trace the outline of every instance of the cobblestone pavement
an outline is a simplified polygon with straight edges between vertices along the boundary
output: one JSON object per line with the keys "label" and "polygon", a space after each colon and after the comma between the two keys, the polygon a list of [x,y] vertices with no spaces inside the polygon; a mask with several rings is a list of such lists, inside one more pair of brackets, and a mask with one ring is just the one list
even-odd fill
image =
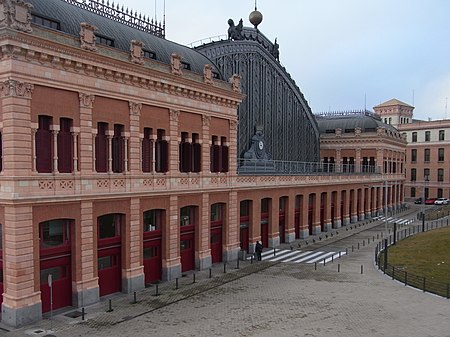
{"label": "cobblestone pavement", "polygon": [[[330,243],[334,249],[349,249],[349,254],[324,265],[320,263],[312,264],[240,261],[239,270],[235,263],[225,266],[215,264],[209,276],[209,271],[197,272],[194,284],[194,273],[179,279],[177,290],[175,282],[166,282],[158,285],[158,297],[154,286],[138,293],[136,304],[132,295],[119,294],[104,299],[98,304],[86,308],[86,318],[82,322],[81,317],[71,318],[66,316],[67,312],[56,314],[51,320],[47,318],[33,326],[6,332],[5,336],[135,336],[348,336],[388,336],[431,337],[450,336],[450,301],[403,285],[380,273],[374,263],[374,250],[384,226],[378,222],[366,223],[347,230],[341,228],[340,233],[321,240],[315,238],[316,243],[308,245],[308,249],[321,249]],[[107,312],[111,300],[113,311]]]}

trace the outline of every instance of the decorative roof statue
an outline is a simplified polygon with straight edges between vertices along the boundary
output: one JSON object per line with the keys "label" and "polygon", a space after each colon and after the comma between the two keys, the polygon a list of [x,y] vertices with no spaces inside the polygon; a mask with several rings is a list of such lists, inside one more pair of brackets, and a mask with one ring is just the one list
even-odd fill
{"label": "decorative roof statue", "polygon": [[228,20],[228,23],[230,27],[228,29],[228,39],[231,40],[243,40],[242,32],[243,26],[243,22],[242,18],[241,18],[238,25],[235,25],[233,20],[231,19]]}
{"label": "decorative roof statue", "polygon": [[277,42],[277,38],[276,37],[272,48],[271,54],[275,59],[279,61],[279,46]]}

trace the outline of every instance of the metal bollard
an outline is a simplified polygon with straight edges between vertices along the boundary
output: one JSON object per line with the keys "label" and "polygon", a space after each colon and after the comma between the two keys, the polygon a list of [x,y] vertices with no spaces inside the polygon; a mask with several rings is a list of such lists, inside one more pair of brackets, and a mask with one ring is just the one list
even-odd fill
{"label": "metal bollard", "polygon": [[354,246],[352,244],[352,252],[354,252]]}
{"label": "metal bollard", "polygon": [[212,270],[210,267],[209,272],[209,278],[212,278]]}
{"label": "metal bollard", "polygon": [[223,272],[226,273],[226,262],[224,262],[224,265]]}
{"label": "metal bollard", "polygon": [[236,270],[237,269],[241,268],[240,267],[239,263],[240,265],[239,259],[238,257],[237,262]]}
{"label": "metal bollard", "polygon": [[340,272],[340,264],[338,264],[338,272]]}
{"label": "metal bollard", "polygon": [[82,307],[82,310],[81,314],[82,314],[81,318],[84,322],[85,318],[85,309],[86,308]]}
{"label": "metal bollard", "polygon": [[358,249],[359,251],[360,247],[360,243],[358,242],[357,250]]}
{"label": "metal bollard", "polygon": [[273,250],[273,256],[276,256],[276,251],[274,247]]}
{"label": "metal bollard", "polygon": [[363,265],[361,265],[361,274],[363,274]]}
{"label": "metal bollard", "polygon": [[196,283],[196,275],[194,272],[193,277],[193,283]]}
{"label": "metal bollard", "polygon": [[334,262],[334,255],[332,255],[331,258],[331,262]]}
{"label": "metal bollard", "polygon": [[326,261],[324,257],[323,262],[324,267],[326,265]]}
{"label": "metal bollard", "polygon": [[176,289],[180,288],[179,287],[178,277],[177,279],[176,277]]}
{"label": "metal bollard", "polygon": [[155,296],[159,296],[159,285],[157,282],[155,290]]}
{"label": "metal bollard", "polygon": [[339,251],[339,258],[341,258],[341,251]]}
{"label": "metal bollard", "polygon": [[317,270],[317,262],[315,262],[315,270]]}
{"label": "metal bollard", "polygon": [[133,296],[133,300],[132,304],[136,304],[137,302],[137,295],[135,290]]}
{"label": "metal bollard", "polygon": [[113,310],[112,305],[112,301],[113,300],[109,299],[109,307],[107,311],[108,312],[112,312]]}
{"label": "metal bollard", "polygon": [[253,254],[251,257],[251,264],[253,264]]}
{"label": "metal bollard", "polygon": [[348,255],[348,248],[346,246],[346,255]]}

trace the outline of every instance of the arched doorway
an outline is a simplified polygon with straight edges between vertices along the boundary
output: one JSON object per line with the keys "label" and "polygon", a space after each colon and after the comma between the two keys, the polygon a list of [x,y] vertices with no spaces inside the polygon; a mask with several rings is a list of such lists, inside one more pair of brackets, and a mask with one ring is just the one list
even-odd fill
{"label": "arched doorway", "polygon": [[46,312],[51,310],[49,279],[51,274],[52,285],[53,309],[56,309],[72,305],[72,282],[71,259],[71,245],[72,229],[74,220],[70,219],[56,219],[39,223],[40,272],[40,284],[42,307],[42,311]]}
{"label": "arched doorway", "polygon": [[121,277],[121,240],[122,236],[121,234],[122,228],[125,222],[125,215],[113,213],[114,214],[108,214],[98,217],[97,223],[98,247],[98,276],[99,280],[100,296],[102,296],[121,291],[121,286],[122,282]]}
{"label": "arched doorway", "polygon": [[145,284],[157,281],[161,279],[162,271],[162,230],[165,220],[165,210],[161,209],[152,209],[143,213],[143,259],[145,279]]}
{"label": "arched doorway", "polygon": [[269,215],[271,200],[270,198],[265,198],[261,200],[261,219],[260,223],[261,237],[261,242],[264,248],[269,246]]}
{"label": "arched doorway", "polygon": [[212,263],[222,262],[223,246],[223,223],[225,207],[225,203],[217,203],[212,205],[211,206],[211,216],[210,223],[211,227],[210,240],[210,244]]}
{"label": "arched doorway", "polygon": [[248,251],[249,247],[249,229],[250,217],[251,201],[249,200],[245,200],[240,202],[240,246],[242,250]]}
{"label": "arched doorway", "polygon": [[197,218],[198,206],[187,206],[180,209],[180,255],[181,259],[182,271],[183,272],[195,269],[195,229]]}

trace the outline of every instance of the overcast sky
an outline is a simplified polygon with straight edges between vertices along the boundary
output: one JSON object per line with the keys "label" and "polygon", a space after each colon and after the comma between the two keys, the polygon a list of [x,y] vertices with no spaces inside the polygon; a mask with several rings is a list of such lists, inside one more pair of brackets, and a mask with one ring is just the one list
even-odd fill
{"label": "overcast sky", "polygon": [[[394,97],[416,107],[414,117],[420,119],[435,119],[450,118],[450,0],[258,0],[258,9],[263,15],[263,20],[258,29],[272,41],[276,38],[280,46],[280,60],[299,86],[314,112],[351,110],[369,108]],[[228,27],[227,21],[230,17],[236,22],[243,17],[245,27],[251,25],[247,19],[255,4],[254,0],[165,0],[166,39],[186,45],[205,38],[226,34]],[[120,4],[161,20],[163,16],[164,0],[119,0]]]}

